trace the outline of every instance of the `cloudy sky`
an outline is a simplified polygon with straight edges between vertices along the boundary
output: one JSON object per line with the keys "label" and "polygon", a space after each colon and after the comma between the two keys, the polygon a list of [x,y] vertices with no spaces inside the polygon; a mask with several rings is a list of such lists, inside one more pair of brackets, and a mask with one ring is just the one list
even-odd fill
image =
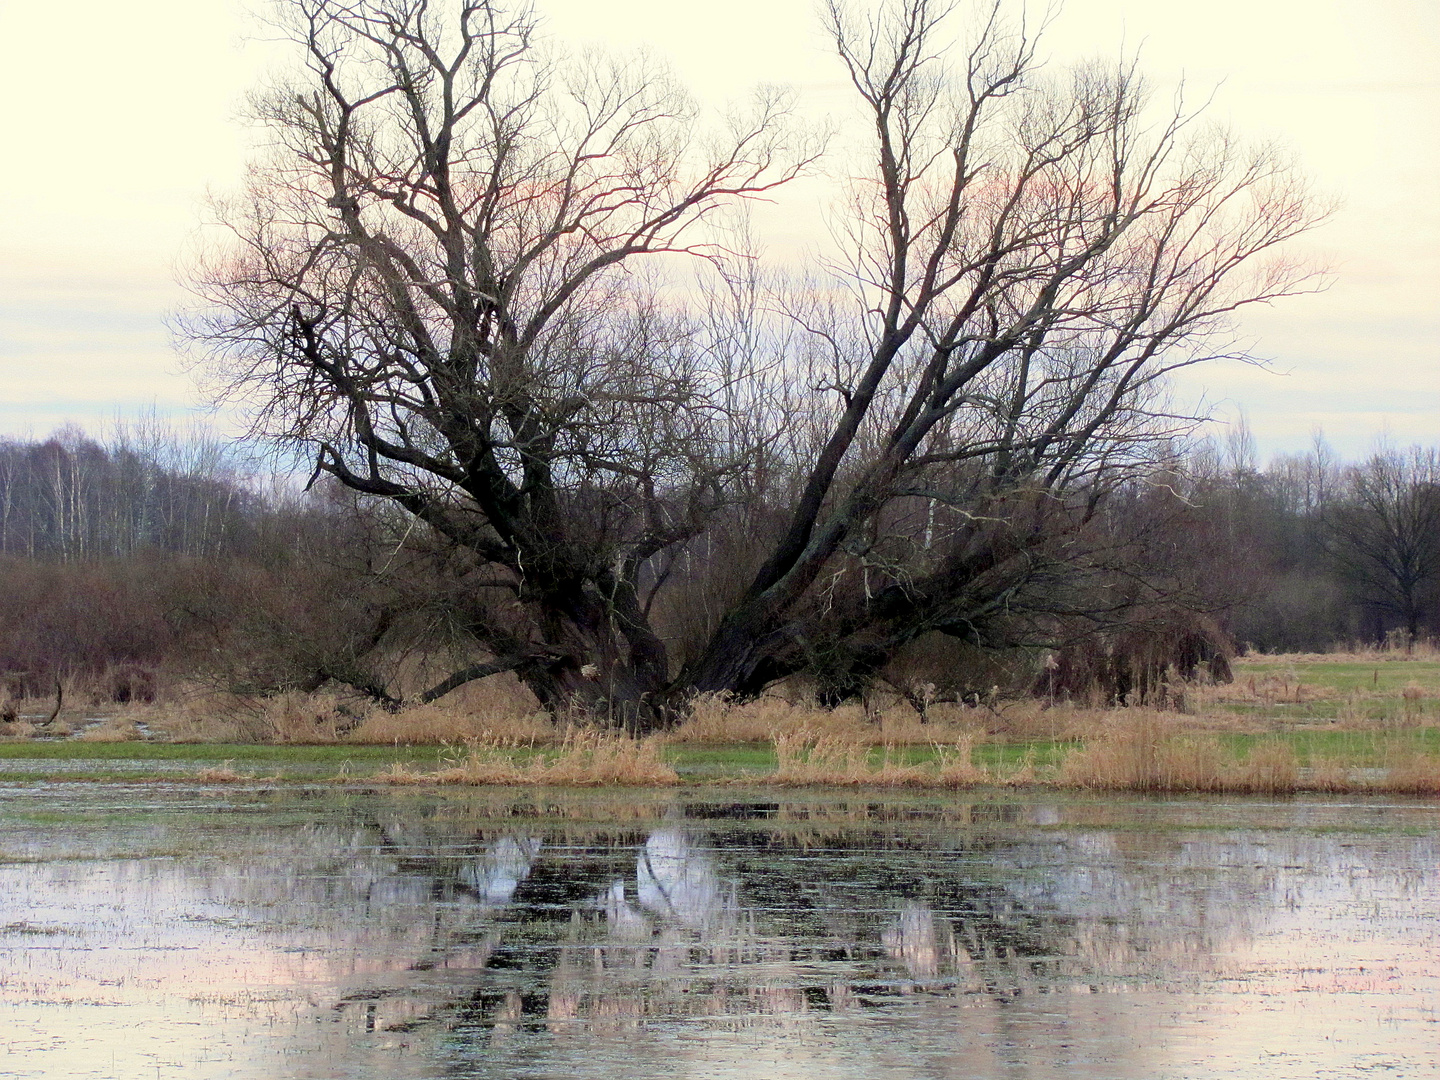
{"label": "cloudy sky", "polygon": [[[1247,316],[1242,334],[1271,370],[1219,365],[1198,372],[1177,391],[1185,398],[1205,397],[1223,417],[1246,413],[1264,454],[1304,449],[1317,427],[1346,455],[1363,454],[1383,433],[1396,443],[1440,443],[1440,6],[1433,0],[1067,0],[1046,42],[1056,62],[1139,49],[1143,66],[1162,87],[1183,77],[1194,95],[1214,93],[1213,114],[1254,138],[1279,140],[1291,147],[1321,192],[1339,199],[1340,209],[1308,242],[1307,253],[1335,268],[1329,290]],[[176,269],[196,237],[206,193],[235,186],[255,135],[236,120],[244,93],[277,58],[245,4],[234,0],[75,0],[59,5],[0,0],[0,29],[7,59],[0,67],[1,141],[9,157],[0,185],[0,435],[44,434],[67,420],[91,427],[150,405],[177,415],[200,401],[171,348],[165,318],[185,302]],[[793,84],[807,111],[820,116],[843,101],[842,78],[817,29],[812,0],[741,0],[703,5],[664,0],[539,0],[552,35],[627,49],[642,45],[669,62],[702,100],[719,106],[762,81]],[[761,215],[778,248],[809,244],[802,215]]]}

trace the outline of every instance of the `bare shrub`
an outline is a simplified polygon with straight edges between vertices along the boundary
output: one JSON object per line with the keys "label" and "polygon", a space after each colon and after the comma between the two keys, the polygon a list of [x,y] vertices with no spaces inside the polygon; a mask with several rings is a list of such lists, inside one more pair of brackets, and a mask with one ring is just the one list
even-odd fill
{"label": "bare shrub", "polygon": [[175,645],[175,628],[167,618],[169,585],[166,560],[114,560],[59,564],[0,556],[0,672],[4,672],[7,691],[14,696],[39,696],[53,693],[56,680],[71,677],[100,679],[109,671],[134,666],[152,671]]}
{"label": "bare shrub", "polygon": [[1032,648],[983,648],[949,635],[930,633],[921,636],[897,650],[880,673],[884,681],[895,688],[922,717],[928,720],[930,710],[948,704],[976,704],[999,697],[1014,698],[1029,694],[1044,660],[1042,651]]}
{"label": "bare shrub", "polygon": [[156,700],[157,675],[155,671],[132,664],[120,666],[106,673],[103,680],[107,699],[112,702],[122,704],[134,702],[139,703],[150,703]]}
{"label": "bare shrub", "polygon": [[1163,705],[1174,700],[1184,683],[1199,682],[1230,683],[1236,648],[1228,634],[1209,616],[1182,608],[1166,607],[1133,610],[1121,627],[1082,635],[1058,650],[1035,685],[1036,692],[1049,698],[1065,698],[1097,705]]}

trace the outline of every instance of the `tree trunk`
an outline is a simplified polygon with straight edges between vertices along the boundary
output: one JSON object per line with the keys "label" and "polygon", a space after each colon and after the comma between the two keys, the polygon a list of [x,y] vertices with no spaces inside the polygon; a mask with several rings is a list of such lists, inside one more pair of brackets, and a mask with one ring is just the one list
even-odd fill
{"label": "tree trunk", "polygon": [[609,603],[588,590],[562,601],[542,605],[547,654],[517,666],[516,674],[551,714],[596,722],[638,734],[647,734],[669,724],[668,661],[664,645],[649,627],[624,610],[626,605]]}
{"label": "tree trunk", "polygon": [[787,654],[796,650],[783,631],[771,630],[757,604],[751,603],[732,611],[714,632],[702,653],[688,664],[677,681],[677,687],[690,695],[705,693],[728,693],[743,698],[755,697],[769,684],[802,668]]}

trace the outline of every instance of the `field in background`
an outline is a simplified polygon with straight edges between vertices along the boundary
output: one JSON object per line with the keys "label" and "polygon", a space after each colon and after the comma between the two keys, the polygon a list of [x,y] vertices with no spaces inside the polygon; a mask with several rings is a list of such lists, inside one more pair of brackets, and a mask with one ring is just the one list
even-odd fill
{"label": "field in background", "polygon": [[691,720],[649,741],[602,734],[544,716],[518,685],[491,679],[434,704],[393,715],[327,694],[285,695],[259,701],[196,694],[154,703],[99,707],[75,698],[47,725],[47,702],[11,702],[15,720],[0,721],[0,756],[33,777],[153,775],[152,762],[167,761],[166,775],[215,783],[265,778],[362,780],[392,784],[644,785],[738,781],[781,784],[960,788],[981,785],[1046,785],[1085,789],[1278,793],[1301,790],[1440,794],[1440,656],[1431,651],[1256,656],[1239,659],[1231,685],[1183,687],[1172,709],[1107,708],[1032,699],[933,704],[923,716],[899,694],[875,695],[868,702],[825,711],[776,695],[742,705],[711,698],[697,702]]}

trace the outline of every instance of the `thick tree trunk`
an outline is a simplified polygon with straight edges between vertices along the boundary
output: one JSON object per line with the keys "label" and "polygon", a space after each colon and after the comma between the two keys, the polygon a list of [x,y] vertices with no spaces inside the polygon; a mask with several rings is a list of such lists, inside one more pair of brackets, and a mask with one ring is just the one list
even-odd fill
{"label": "thick tree trunk", "polygon": [[783,631],[772,629],[756,604],[743,606],[727,615],[712,635],[703,652],[688,664],[677,680],[676,689],[691,695],[705,693],[728,693],[743,698],[756,696],[769,684],[800,669],[803,665],[794,661],[795,644]]}
{"label": "thick tree trunk", "polygon": [[594,595],[581,592],[561,602],[544,604],[543,621],[547,655],[521,664],[515,669],[519,678],[536,696],[544,708],[552,714],[623,729],[643,735],[665,726],[671,721],[668,690],[668,661],[664,645],[649,627],[619,606]]}

